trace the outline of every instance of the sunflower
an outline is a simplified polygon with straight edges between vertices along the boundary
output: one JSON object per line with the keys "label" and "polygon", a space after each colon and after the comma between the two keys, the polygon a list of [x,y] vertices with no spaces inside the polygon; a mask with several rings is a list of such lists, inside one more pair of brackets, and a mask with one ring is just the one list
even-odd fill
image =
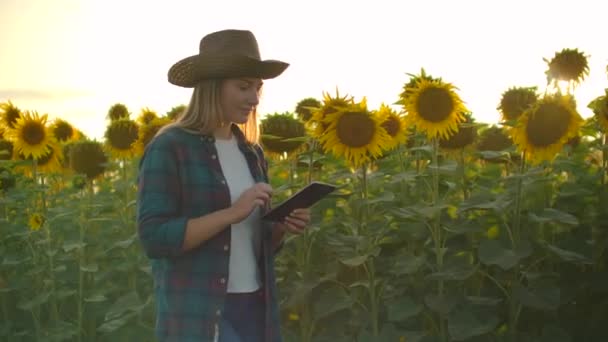
{"label": "sunflower", "polygon": [[321,106],[316,110],[312,112],[312,119],[308,122],[314,124],[312,134],[316,138],[320,138],[325,132],[328,127],[328,124],[325,119],[332,114],[349,106],[355,102],[352,97],[348,95],[341,97],[339,93],[337,88],[335,97],[330,96],[329,93],[323,92],[323,100]]}
{"label": "sunflower", "polygon": [[49,145],[55,141],[47,125],[47,114],[39,116],[37,112],[33,112],[25,111],[17,120],[13,128],[8,132],[9,138],[13,143],[15,152],[21,154],[26,158],[39,158],[48,153]]}
{"label": "sunflower", "polygon": [[[513,145],[513,142],[507,133],[507,129],[493,125],[481,131],[475,147],[477,151],[482,152],[488,151],[499,152],[512,149]],[[498,157],[494,157],[481,155],[480,158],[486,161],[502,163],[507,162],[507,158]],[[509,157],[511,160],[516,161],[520,159],[519,154],[515,153],[509,153]]]}
{"label": "sunflower", "polygon": [[374,158],[380,157],[391,143],[391,137],[381,125],[381,117],[374,115],[368,111],[365,98],[359,103],[352,104],[326,117],[324,120],[328,127],[324,135],[319,139],[325,150],[330,151],[335,155],[339,157],[343,157],[349,165],[356,168],[364,164]]}
{"label": "sunflower", "polygon": [[139,128],[135,121],[128,119],[113,120],[107,128],[104,135],[106,142],[106,146],[114,158],[128,158],[134,156],[137,151],[136,143],[139,136]]}
{"label": "sunflower", "polygon": [[517,125],[512,131],[512,137],[514,142],[520,151],[525,151],[527,156],[534,164],[545,160],[551,160],[562,148],[569,140],[577,135],[582,124],[583,120],[580,115],[576,110],[576,103],[571,95],[552,94],[546,96],[541,99],[532,107],[524,112],[518,121]]}
{"label": "sunflower", "polygon": [[[55,173],[60,172],[62,168],[63,158],[63,149],[61,145],[56,142],[48,144],[48,150],[42,156],[35,158],[36,162],[36,168],[37,172],[48,173]],[[32,174],[32,166],[27,164],[23,165],[16,166],[16,170],[22,171],[24,173],[31,176]],[[32,161],[33,157],[25,157],[22,153],[17,153],[16,158],[19,160]]]}
{"label": "sunflower", "polygon": [[156,112],[148,108],[143,108],[139,115],[137,119],[138,124],[144,125],[148,124],[154,120],[158,118],[158,116]]}
{"label": "sunflower", "polygon": [[46,154],[37,159],[37,166],[40,171],[46,173],[53,173],[60,172],[62,168],[62,163],[64,158],[63,153],[63,149],[61,145],[57,143],[53,143],[49,145],[49,149]]}
{"label": "sunflower", "polygon": [[69,166],[75,173],[85,175],[90,181],[103,174],[107,166],[108,159],[103,149],[103,146],[100,142],[88,140],[82,140],[73,143],[69,149],[68,155],[66,159],[69,160]]}
{"label": "sunflower", "polygon": [[441,81],[441,78],[435,78],[429,75],[427,75],[425,70],[421,69],[420,75],[407,74],[410,78],[409,82],[404,85],[402,93],[400,95],[400,99],[396,103],[404,106],[408,103],[411,96],[415,91],[418,83],[422,80],[431,81]]}
{"label": "sunflower", "polygon": [[544,58],[543,59],[548,65],[548,69],[545,73],[547,77],[547,83],[556,83],[559,81],[564,81],[575,84],[582,82],[589,73],[589,67],[587,57],[577,49],[563,49],[562,51],[556,52],[554,57],[550,61]]}
{"label": "sunflower", "polygon": [[512,87],[502,93],[500,104],[497,109],[500,111],[503,121],[515,121],[521,114],[538,100],[537,89],[536,87]]}
{"label": "sunflower", "polygon": [[459,150],[464,148],[470,145],[474,142],[477,135],[476,127],[473,121],[472,115],[466,112],[465,117],[466,118],[465,123],[459,124],[459,128],[456,133],[447,138],[439,138],[439,146],[444,149],[449,150]]}
{"label": "sunflower", "polygon": [[603,132],[608,133],[608,87],[605,90],[605,95],[596,98],[590,102],[588,106],[593,112],[600,126],[605,131]]}
{"label": "sunflower", "polygon": [[477,151],[503,151],[513,146],[513,142],[507,134],[505,134],[503,129],[497,126],[492,125],[488,128],[484,130],[480,133],[479,139],[477,145]]}
{"label": "sunflower", "polygon": [[386,145],[386,149],[390,150],[403,143],[407,142],[407,127],[406,122],[404,117],[400,115],[394,110],[389,106],[382,103],[376,113],[379,117],[381,122],[381,126],[388,134],[391,138],[390,142]]}
{"label": "sunflower", "polygon": [[0,160],[11,160],[13,155],[13,145],[11,141],[4,139],[0,138]]}
{"label": "sunflower", "polygon": [[147,124],[139,126],[138,133],[138,143],[137,141],[139,151],[143,152],[148,144],[161,128],[170,123],[171,123],[171,119],[167,117],[158,117],[153,120]]}
{"label": "sunflower", "polygon": [[13,129],[18,119],[21,115],[21,110],[17,107],[12,104],[10,101],[0,104],[0,124],[9,129]]}
{"label": "sunflower", "polygon": [[39,213],[34,213],[29,215],[28,224],[29,224],[29,228],[33,231],[37,231],[41,228],[45,221],[45,219],[43,215]]}
{"label": "sunflower", "polygon": [[455,91],[456,88],[452,85],[439,80],[429,80],[421,78],[416,84],[411,93],[407,98],[402,98],[402,103],[405,103],[405,108],[407,112],[407,120],[416,126],[417,130],[424,132],[429,140],[438,137],[447,138],[452,134],[456,132],[458,128],[458,124],[465,120],[463,113],[467,111],[462,101]]}
{"label": "sunflower", "polygon": [[66,121],[62,119],[58,118],[52,123],[51,128],[53,135],[58,141],[63,142],[73,139],[77,137],[76,131],[71,124]]}
{"label": "sunflower", "polygon": [[314,98],[310,97],[302,100],[298,102],[296,106],[295,111],[298,117],[301,121],[306,122],[310,121],[312,117],[312,112],[319,109],[321,106],[321,102]]}
{"label": "sunflower", "polygon": [[305,147],[304,143],[306,139],[306,132],[304,124],[291,113],[287,112],[283,113],[277,113],[266,116],[261,122],[260,128],[261,132],[261,144],[270,156],[279,157],[286,153],[287,155],[296,153]]}
{"label": "sunflower", "polygon": [[129,118],[130,114],[127,108],[124,104],[120,103],[115,103],[117,104],[112,105],[108,112],[108,118],[112,121]]}
{"label": "sunflower", "polygon": [[179,105],[174,107],[165,114],[165,115],[168,119],[173,120],[177,119],[186,109],[187,108],[186,105]]}

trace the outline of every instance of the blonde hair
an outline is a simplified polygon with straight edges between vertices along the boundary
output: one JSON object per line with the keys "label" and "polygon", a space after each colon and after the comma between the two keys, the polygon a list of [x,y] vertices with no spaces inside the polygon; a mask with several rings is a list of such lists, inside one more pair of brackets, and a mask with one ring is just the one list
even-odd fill
{"label": "blonde hair", "polygon": [[[163,127],[158,131],[157,135],[161,134],[168,129],[174,127],[178,127],[190,132],[199,134],[212,135],[215,130],[224,124],[224,116],[221,104],[221,99],[222,79],[211,79],[204,80],[195,86],[189,104],[183,112],[178,116],[174,122]],[[255,108],[246,123],[238,125],[241,130],[244,134],[246,140],[251,143],[257,143],[259,138],[257,118],[257,112]]]}

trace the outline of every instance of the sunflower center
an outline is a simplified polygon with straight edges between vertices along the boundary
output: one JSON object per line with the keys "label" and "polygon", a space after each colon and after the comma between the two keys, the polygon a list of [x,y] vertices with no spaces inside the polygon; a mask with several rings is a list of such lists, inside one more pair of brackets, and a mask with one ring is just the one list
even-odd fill
{"label": "sunflower center", "polygon": [[40,123],[36,122],[27,122],[22,129],[22,137],[25,142],[29,145],[34,146],[39,144],[43,141],[45,137],[45,133],[44,129]]}
{"label": "sunflower center", "polygon": [[539,106],[537,110],[533,112],[526,127],[526,133],[531,144],[537,147],[546,147],[559,141],[568,130],[571,114],[566,108],[554,103],[546,103]]}
{"label": "sunflower center", "polygon": [[428,121],[437,123],[442,121],[449,117],[454,109],[454,103],[452,98],[447,90],[442,88],[431,87],[422,91],[418,97],[417,106],[417,111],[422,118]]}
{"label": "sunflower center", "polygon": [[381,125],[387,132],[391,137],[395,137],[399,131],[400,129],[400,123],[398,119],[395,117],[391,116],[385,120]]}
{"label": "sunflower center", "polygon": [[70,124],[64,123],[60,123],[55,127],[54,132],[55,136],[58,140],[63,142],[64,141],[68,140],[73,134],[73,129]]}
{"label": "sunflower center", "polygon": [[336,134],[341,143],[352,148],[362,147],[370,143],[374,137],[375,129],[374,122],[366,113],[358,112],[345,112],[339,119],[336,126]]}

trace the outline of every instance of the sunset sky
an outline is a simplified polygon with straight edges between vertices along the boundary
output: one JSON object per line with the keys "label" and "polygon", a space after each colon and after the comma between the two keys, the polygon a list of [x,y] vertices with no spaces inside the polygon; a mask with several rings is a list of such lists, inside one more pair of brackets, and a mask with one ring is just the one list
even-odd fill
{"label": "sunset sky", "polygon": [[113,103],[124,103],[135,117],[144,106],[163,114],[174,106],[187,103],[192,90],[173,86],[167,82],[167,70],[177,60],[198,52],[198,44],[204,34],[224,28],[251,29],[257,37],[263,58],[284,60],[292,64],[281,77],[266,82],[260,113],[293,111],[297,102],[306,97],[321,98],[324,91],[353,95],[357,100],[366,95],[371,110],[382,103],[393,104],[408,78],[407,73],[417,73],[422,69],[457,86],[461,96],[478,121],[492,123],[498,120],[497,106],[502,92],[512,86],[538,86],[542,91],[546,84],[544,57],[549,59],[562,48],[577,48],[589,56],[590,75],[576,91],[580,113],[585,117],[591,115],[587,104],[607,87],[608,45],[605,38],[605,20],[607,9],[602,1],[487,0],[435,1],[348,1],[326,0],[293,1],[95,0],[0,0],[0,102],[10,100],[18,107],[66,119],[91,137],[101,138],[105,129],[107,111]]}

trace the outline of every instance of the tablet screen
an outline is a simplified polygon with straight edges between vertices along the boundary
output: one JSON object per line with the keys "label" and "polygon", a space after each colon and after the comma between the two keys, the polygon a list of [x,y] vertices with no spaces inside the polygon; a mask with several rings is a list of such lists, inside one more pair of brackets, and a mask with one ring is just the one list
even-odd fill
{"label": "tablet screen", "polygon": [[271,210],[262,217],[264,220],[275,221],[281,221],[294,210],[300,208],[309,208],[330,193],[334,191],[337,187],[333,185],[321,182],[315,181],[306,186]]}

